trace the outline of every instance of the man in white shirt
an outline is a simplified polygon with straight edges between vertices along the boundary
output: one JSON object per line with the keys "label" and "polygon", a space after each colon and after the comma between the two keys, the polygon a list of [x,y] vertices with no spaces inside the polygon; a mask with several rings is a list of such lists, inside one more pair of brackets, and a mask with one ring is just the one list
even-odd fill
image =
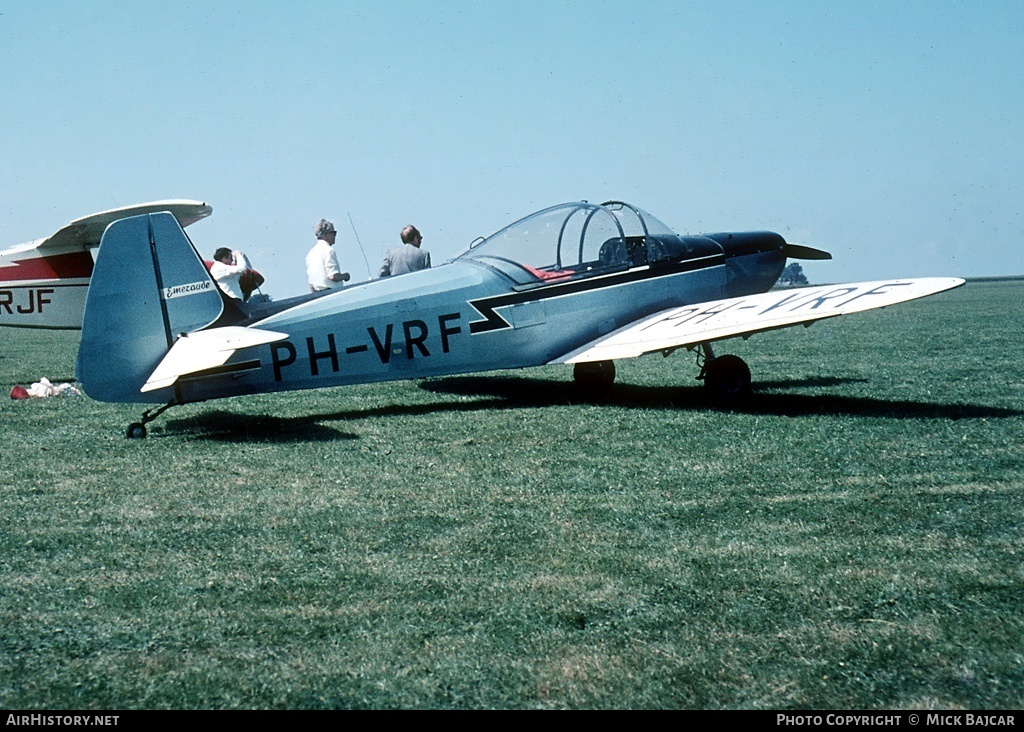
{"label": "man in white shirt", "polygon": [[346,272],[341,272],[333,246],[336,240],[336,230],[332,222],[321,218],[314,230],[317,241],[306,257],[307,276],[310,290],[314,292],[342,287],[344,282],[350,280],[350,274]]}
{"label": "man in white shirt", "polygon": [[214,253],[214,262],[210,269],[210,273],[217,283],[221,290],[234,299],[243,300],[244,296],[239,281],[240,277],[250,266],[248,260],[241,251],[233,251],[225,247],[221,247]]}

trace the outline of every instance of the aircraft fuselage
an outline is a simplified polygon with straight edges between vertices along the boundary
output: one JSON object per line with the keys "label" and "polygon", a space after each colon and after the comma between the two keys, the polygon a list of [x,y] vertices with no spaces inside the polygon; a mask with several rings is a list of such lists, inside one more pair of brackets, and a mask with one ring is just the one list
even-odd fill
{"label": "aircraft fuselage", "polygon": [[[661,266],[643,266],[582,280],[516,286],[503,274],[475,261],[462,261],[397,277],[351,286],[252,323],[255,328],[287,333],[289,338],[235,354],[222,377],[182,381],[181,398],[186,401],[252,393],[324,387],[542,365],[575,348],[635,320],[668,307],[765,291],[774,283],[786,260],[780,251],[766,251],[726,258],[723,254]],[[168,392],[154,392],[152,401],[167,401]]]}

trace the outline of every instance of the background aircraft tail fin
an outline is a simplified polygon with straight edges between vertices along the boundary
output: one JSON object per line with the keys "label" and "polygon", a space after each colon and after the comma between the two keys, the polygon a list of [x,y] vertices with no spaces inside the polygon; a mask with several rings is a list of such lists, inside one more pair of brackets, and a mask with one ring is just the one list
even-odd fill
{"label": "background aircraft tail fin", "polygon": [[175,395],[170,388],[141,394],[140,389],[180,334],[202,329],[217,320],[224,308],[220,291],[206,269],[202,259],[172,214],[161,212],[122,219],[111,224],[102,237],[87,297],[77,364],[77,377],[88,395],[98,400],[117,402],[166,402]]}

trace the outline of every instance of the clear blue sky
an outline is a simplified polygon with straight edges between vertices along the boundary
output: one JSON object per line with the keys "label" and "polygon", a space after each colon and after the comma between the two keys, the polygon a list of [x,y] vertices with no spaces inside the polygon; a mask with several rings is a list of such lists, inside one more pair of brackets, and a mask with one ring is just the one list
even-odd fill
{"label": "clear blue sky", "polygon": [[360,280],[367,272],[347,219],[351,214],[373,269],[405,223],[418,224],[436,264],[457,254],[471,241],[539,208],[570,200],[624,199],[645,208],[682,233],[766,228],[835,254],[833,262],[804,264],[813,281],[841,281],[900,276],[1024,274],[1024,2],[1004,2],[487,2],[305,2],[273,3],[17,2],[0,1],[0,82],[3,164],[0,168],[0,248],[49,234],[69,220],[95,211],[160,198],[196,198],[212,204],[215,214],[188,231],[204,255],[223,245],[242,248],[269,278],[265,290],[278,298],[304,291],[303,258],[321,215],[338,224],[341,261]]}

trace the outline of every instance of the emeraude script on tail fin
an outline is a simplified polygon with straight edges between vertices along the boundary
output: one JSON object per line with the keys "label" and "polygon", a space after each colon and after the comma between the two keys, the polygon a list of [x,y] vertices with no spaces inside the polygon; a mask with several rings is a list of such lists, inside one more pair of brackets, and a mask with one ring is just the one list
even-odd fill
{"label": "emeraude script on tail fin", "polygon": [[123,219],[112,223],[103,234],[87,297],[77,364],[77,376],[89,397],[110,402],[168,401],[175,395],[171,389],[154,391],[140,397],[140,389],[180,334],[201,329],[216,321],[224,307],[219,289],[207,271],[202,259],[171,213],[156,213]]}

